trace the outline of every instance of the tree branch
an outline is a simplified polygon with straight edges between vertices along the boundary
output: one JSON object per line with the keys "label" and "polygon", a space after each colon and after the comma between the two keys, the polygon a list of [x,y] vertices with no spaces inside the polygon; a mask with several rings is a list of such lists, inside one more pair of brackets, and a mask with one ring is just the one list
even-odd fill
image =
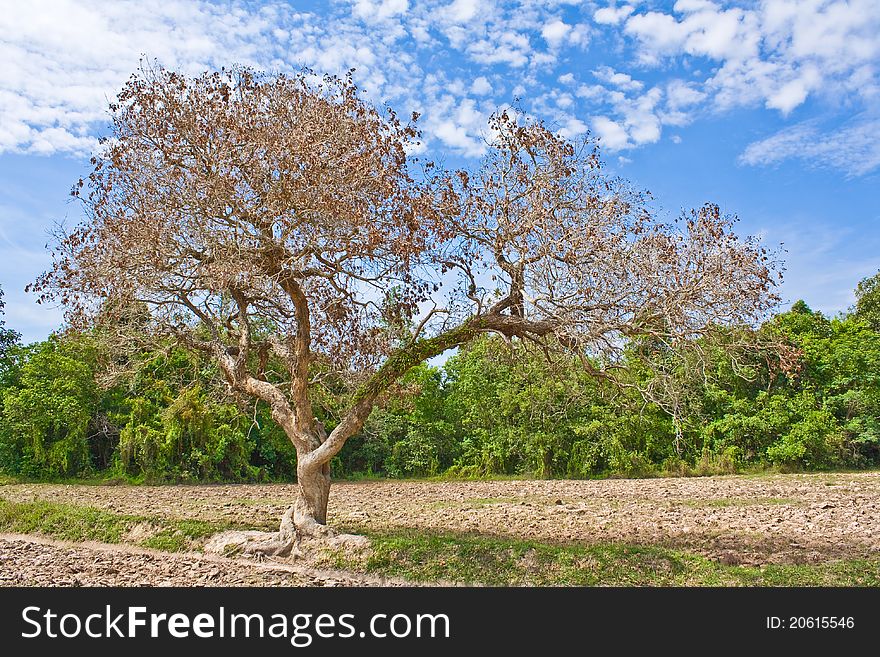
{"label": "tree branch", "polygon": [[531,321],[520,317],[497,314],[474,316],[457,327],[432,338],[425,338],[415,341],[393,353],[373,375],[355,393],[350,410],[322,444],[314,451],[304,456],[304,467],[326,463],[339,452],[346,440],[360,430],[370,413],[379,395],[413,367],[449,349],[469,342],[482,332],[496,332],[508,337],[529,335],[535,337],[548,336],[556,327],[556,323],[548,321]]}

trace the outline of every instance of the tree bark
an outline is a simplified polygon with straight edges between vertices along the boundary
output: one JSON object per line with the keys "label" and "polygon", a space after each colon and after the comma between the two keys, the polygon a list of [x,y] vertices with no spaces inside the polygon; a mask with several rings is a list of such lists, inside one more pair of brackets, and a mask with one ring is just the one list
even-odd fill
{"label": "tree bark", "polygon": [[546,448],[543,453],[542,474],[542,479],[552,479],[552,470],[553,452],[551,448]]}
{"label": "tree bark", "polygon": [[313,464],[298,458],[297,475],[298,492],[293,507],[293,522],[297,532],[303,535],[325,534],[329,531],[326,524],[328,503],[331,481],[329,463]]}

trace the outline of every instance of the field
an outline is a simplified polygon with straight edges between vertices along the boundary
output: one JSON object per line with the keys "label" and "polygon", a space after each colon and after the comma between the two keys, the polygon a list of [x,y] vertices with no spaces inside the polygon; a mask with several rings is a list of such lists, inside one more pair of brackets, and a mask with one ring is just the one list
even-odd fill
{"label": "field", "polygon": [[429,482],[423,481],[337,482],[332,491],[330,525],[371,537],[372,547],[360,554],[326,551],[316,559],[256,561],[203,554],[200,548],[212,533],[231,527],[273,529],[295,491],[292,485],[102,486],[9,483],[0,487],[0,583],[7,585],[366,585],[406,583],[552,585],[877,585],[880,581],[880,472],[630,480]]}

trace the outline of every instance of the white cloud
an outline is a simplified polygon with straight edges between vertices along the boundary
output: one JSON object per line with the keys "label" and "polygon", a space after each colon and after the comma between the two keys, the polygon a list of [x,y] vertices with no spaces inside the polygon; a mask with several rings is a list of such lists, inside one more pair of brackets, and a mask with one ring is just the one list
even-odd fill
{"label": "white cloud", "polygon": [[592,118],[592,124],[593,130],[597,135],[600,140],[601,145],[611,151],[619,150],[625,148],[629,145],[629,139],[626,131],[623,126],[607,117],[603,116],[598,116]]}
{"label": "white cloud", "polygon": [[673,79],[666,84],[664,91],[665,101],[662,109],[659,113],[662,123],[666,125],[684,126],[692,122],[694,112],[699,108],[694,108],[705,99],[707,95],[704,91],[700,90],[695,83],[679,79]]}
{"label": "white cloud", "polygon": [[588,131],[588,126],[582,121],[574,117],[570,117],[565,121],[563,126],[558,131],[559,135],[568,139],[572,139],[580,136],[584,134]]}
{"label": "white cloud", "polygon": [[654,87],[639,97],[618,103],[620,109],[624,115],[624,124],[627,128],[631,138],[635,145],[654,143],[660,139],[661,131],[661,122],[655,110],[662,97],[662,92],[658,87]]}
{"label": "white cloud", "polygon": [[676,3],[675,10],[687,13],[680,21],[671,15],[660,12],[650,12],[633,16],[626,22],[625,31],[640,40],[645,48],[642,54],[649,60],[659,55],[675,54],[679,52],[718,59],[742,59],[756,54],[759,41],[755,14],[736,8],[723,10],[713,3],[694,3]]}
{"label": "white cloud", "polygon": [[692,106],[702,101],[706,96],[705,92],[698,89],[695,84],[679,79],[674,79],[666,84],[666,92],[667,104],[671,109],[676,110]]}
{"label": "white cloud", "polygon": [[541,34],[551,47],[559,47],[563,42],[571,30],[571,26],[560,20],[556,19],[545,24],[541,30]]}
{"label": "white cloud", "polygon": [[607,95],[608,91],[606,88],[601,85],[588,85],[584,84],[579,86],[576,92],[578,97],[588,101],[597,101]]}
{"label": "white cloud", "polygon": [[449,19],[457,23],[465,23],[476,17],[480,4],[479,0],[456,0],[446,7],[445,12]]}
{"label": "white cloud", "polygon": [[815,121],[803,122],[782,130],[769,137],[749,145],[740,157],[740,163],[752,165],[773,165],[787,159],[800,159],[812,168],[837,168],[856,176],[866,174],[880,168],[880,117],[864,115],[857,117],[838,129],[824,132]]}
{"label": "white cloud", "polygon": [[452,95],[444,95],[430,100],[434,110],[428,119],[427,124],[431,132],[442,144],[455,150],[468,157],[476,157],[485,153],[485,142],[483,136],[487,121],[490,112],[481,110],[473,99],[466,98],[458,102]]}
{"label": "white cloud", "polygon": [[707,9],[717,9],[717,5],[709,0],[677,0],[674,5],[674,10],[678,12],[692,12]]}
{"label": "white cloud", "polygon": [[[437,137],[473,153],[480,150],[460,135],[474,136],[459,120],[428,120],[435,109],[426,100],[440,92],[427,89],[429,75],[419,67],[418,52],[398,42],[410,35],[417,48],[433,49],[444,36],[449,40],[443,47],[458,48],[478,65],[522,67],[545,56],[533,48],[528,34],[536,35],[550,19],[550,9],[502,8],[493,3],[468,0],[449,2],[409,0],[357,0],[334,5],[329,16],[298,12],[285,2],[250,3],[243,0],[94,0],[87,2],[37,0],[0,13],[0,56],[6,64],[0,82],[0,150],[49,154],[61,151],[82,155],[94,149],[95,138],[107,123],[107,106],[137,65],[142,53],[168,67],[192,74],[238,63],[269,71],[291,70],[307,64],[319,72],[340,73],[356,67],[356,80],[376,102],[391,102],[400,112],[422,109],[427,139],[433,125],[442,131]],[[468,93],[486,98],[497,92],[484,74],[467,86],[448,87],[458,102]],[[522,81],[532,82],[531,74],[523,74]]]}
{"label": "white cloud", "polygon": [[409,9],[409,4],[408,0],[354,0],[354,4],[352,10],[353,15],[364,20],[370,21],[375,20],[382,20],[405,13]]}
{"label": "white cloud", "polygon": [[591,30],[587,24],[579,23],[572,27],[568,34],[567,39],[568,44],[582,48],[586,48],[590,41]]}
{"label": "white cloud", "polygon": [[593,14],[593,18],[597,23],[607,25],[617,25],[627,18],[634,10],[631,5],[625,4],[618,7],[610,6],[599,9]]}
{"label": "white cloud", "polygon": [[652,11],[630,15],[623,30],[639,42],[639,59],[646,65],[657,64],[663,57],[684,56],[705,57],[720,63],[706,85],[714,90],[716,103],[720,108],[761,103],[786,115],[804,102],[813,93],[823,93],[832,100],[845,93],[866,99],[880,94],[876,63],[880,58],[880,3],[875,0],[764,0],[756,6],[724,8],[717,3],[704,0],[679,0],[670,12]]}
{"label": "white cloud", "polygon": [[480,76],[475,78],[470,88],[471,93],[473,93],[479,96],[483,96],[489,94],[494,90],[491,84],[485,76]]}
{"label": "white cloud", "polygon": [[626,33],[632,35],[642,42],[643,47],[642,56],[643,60],[652,60],[659,54],[673,54],[681,50],[687,36],[687,31],[673,16],[657,12],[650,12],[634,16],[627,21],[625,28]]}
{"label": "white cloud", "polygon": [[531,50],[531,45],[528,37],[524,34],[511,31],[506,31],[489,38],[480,40],[468,46],[467,51],[475,61],[486,65],[505,63],[515,67],[520,67],[528,63]]}
{"label": "white cloud", "polygon": [[614,150],[620,150],[658,141],[661,135],[664,114],[660,107],[663,96],[662,88],[656,86],[642,92],[643,84],[630,79],[628,75],[622,76],[608,67],[594,71],[594,75],[611,84],[617,83],[617,88],[600,85],[581,85],[575,94],[594,105],[605,105],[612,110],[611,115],[602,115],[594,118],[592,123],[595,131],[602,137],[605,146]]}
{"label": "white cloud", "polygon": [[438,122],[434,130],[435,135],[446,145],[468,153],[472,151],[480,154],[481,150],[478,144],[469,136],[465,127],[457,124],[452,120]]}
{"label": "white cloud", "polygon": [[561,93],[556,96],[555,102],[558,107],[565,109],[570,108],[574,104],[574,100],[570,94],[566,93]]}
{"label": "white cloud", "polygon": [[785,116],[805,101],[809,93],[821,84],[821,75],[815,67],[810,66],[804,69],[798,77],[786,83],[771,94],[767,99],[766,104],[768,108],[779,109]]}
{"label": "white cloud", "polygon": [[612,68],[607,66],[602,66],[592,72],[597,78],[618,88],[628,91],[636,91],[640,89],[644,86],[642,82],[633,79],[630,75],[616,71]]}

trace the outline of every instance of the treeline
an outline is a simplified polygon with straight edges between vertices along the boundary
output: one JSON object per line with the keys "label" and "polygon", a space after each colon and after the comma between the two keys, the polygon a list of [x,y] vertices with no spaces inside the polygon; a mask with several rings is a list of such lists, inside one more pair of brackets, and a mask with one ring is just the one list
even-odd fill
{"label": "treeline", "polygon": [[[636,390],[652,375],[639,366],[637,349],[630,355],[630,369],[622,387],[592,378],[576,360],[549,362],[543,354],[487,336],[449,358],[440,368],[424,365],[412,371],[369,420],[360,435],[350,440],[331,465],[336,478],[369,475],[398,477],[522,475],[580,478],[609,475],[696,474],[729,473],[752,467],[774,466],[789,469],[861,468],[880,465],[880,307],[877,275],[860,283],[853,312],[829,319],[800,302],[761,326],[759,333],[786,341],[797,355],[797,368],[781,370],[758,354],[738,363],[705,349],[703,367],[671,378],[673,405],[646,404]],[[94,335],[67,333],[25,347],[0,321],[0,472],[34,478],[101,476],[154,481],[262,481],[293,480],[296,453],[263,404],[226,397],[218,371],[208,360],[173,346],[142,353],[111,385],[102,385],[114,363]],[[329,431],[335,422],[333,401],[320,399],[319,415]]]}

